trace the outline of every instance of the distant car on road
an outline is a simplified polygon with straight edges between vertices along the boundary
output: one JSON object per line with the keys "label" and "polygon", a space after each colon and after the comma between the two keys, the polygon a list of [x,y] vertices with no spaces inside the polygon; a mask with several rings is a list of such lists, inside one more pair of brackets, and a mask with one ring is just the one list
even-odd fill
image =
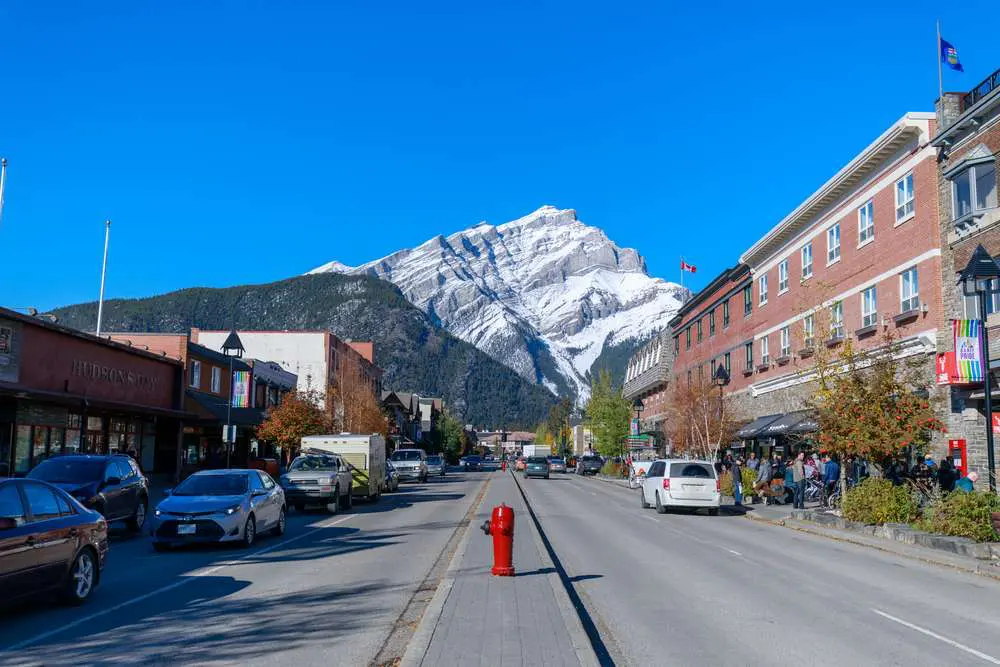
{"label": "distant car on road", "polygon": [[28,479],[7,479],[0,482],[0,588],[5,602],[55,591],[69,604],[80,604],[87,600],[99,582],[108,549],[108,527],[106,519],[98,512],[88,508],[64,491],[44,482]]}
{"label": "distant car on road", "polygon": [[439,455],[431,455],[427,457],[426,463],[429,476],[430,475],[444,477],[446,473],[446,464],[443,457]]}
{"label": "distant car on road", "polygon": [[669,507],[698,508],[706,508],[710,516],[718,515],[721,501],[720,481],[712,462],[700,460],[657,460],[651,464],[640,488],[641,506],[646,509],[654,505],[658,513],[665,513]]}
{"label": "distant car on road", "polygon": [[426,452],[422,449],[417,449],[399,449],[392,453],[389,460],[392,462],[401,480],[411,479],[426,483],[428,475],[428,470],[426,462],[427,456]]}
{"label": "distant car on road", "polygon": [[400,481],[398,473],[392,463],[393,462],[387,460],[386,463],[385,488],[385,492],[393,492],[398,491]]}
{"label": "distant car on road", "polygon": [[47,482],[67,492],[87,508],[97,511],[109,521],[125,520],[130,530],[141,531],[146,522],[149,502],[148,482],[133,459],[126,455],[61,455],[44,460],[28,473],[28,478]]}
{"label": "distant car on road", "polygon": [[593,475],[598,473],[601,469],[603,465],[603,461],[598,455],[584,455],[577,460],[576,469],[576,473],[580,475]]}
{"label": "distant car on road", "polygon": [[350,509],[353,504],[352,486],[353,482],[352,473],[340,455],[321,453],[310,453],[298,456],[294,459],[285,475],[281,476],[280,481],[287,503],[298,511],[303,511],[307,505],[322,505],[334,514],[342,508]]}
{"label": "distant car on road", "polygon": [[460,464],[464,470],[479,470],[482,464],[482,459],[476,455],[470,455],[460,459]]}
{"label": "distant car on road", "polygon": [[266,473],[258,470],[233,469],[200,471],[190,476],[173,489],[154,511],[151,531],[154,549],[162,552],[170,547],[193,543],[237,542],[248,548],[254,543],[258,534],[269,531],[276,535],[283,535],[286,525],[286,507],[284,490]]}
{"label": "distant car on road", "polygon": [[567,473],[567,468],[566,461],[559,457],[553,457],[549,459],[550,467],[550,471],[552,472]]}
{"label": "distant car on road", "polygon": [[539,456],[532,456],[527,459],[524,473],[526,478],[535,477],[543,477],[548,480],[550,476],[550,467],[547,457]]}
{"label": "distant car on road", "polygon": [[515,462],[514,466],[516,471],[521,471],[525,470],[526,464],[526,459],[523,457],[518,457]]}

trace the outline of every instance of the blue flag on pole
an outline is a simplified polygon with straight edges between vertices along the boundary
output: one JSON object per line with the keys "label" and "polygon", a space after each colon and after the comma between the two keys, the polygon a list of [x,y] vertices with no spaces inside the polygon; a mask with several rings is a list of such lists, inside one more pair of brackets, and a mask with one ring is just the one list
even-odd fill
{"label": "blue flag on pole", "polygon": [[941,57],[941,61],[946,64],[952,69],[957,71],[964,72],[964,69],[960,61],[956,48],[950,43],[943,39],[940,40]]}

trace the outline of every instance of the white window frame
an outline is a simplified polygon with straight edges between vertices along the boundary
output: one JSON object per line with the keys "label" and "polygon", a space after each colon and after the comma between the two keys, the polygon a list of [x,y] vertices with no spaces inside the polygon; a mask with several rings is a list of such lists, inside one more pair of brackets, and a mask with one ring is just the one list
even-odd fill
{"label": "white window frame", "polygon": [[830,306],[831,319],[830,320],[830,331],[831,339],[845,338],[844,324],[843,301],[837,301]]}
{"label": "white window frame", "polygon": [[803,320],[804,347],[809,348],[815,345],[814,337],[815,322],[813,313],[804,317]]}
{"label": "white window frame", "polygon": [[813,276],[813,254],[812,243],[809,242],[801,248],[800,252],[802,264],[802,279],[807,279]]}
{"label": "white window frame", "polygon": [[896,211],[896,222],[898,224],[911,217],[915,214],[915,202],[913,173],[909,172],[895,183],[894,187]]}
{"label": "white window frame", "polygon": [[840,223],[838,222],[827,230],[827,266],[840,260],[841,254],[841,236]]}
{"label": "white window frame", "polygon": [[221,393],[221,384],[222,368],[213,366],[211,369],[211,391],[216,394]]}
{"label": "white window frame", "polygon": [[768,275],[765,273],[759,277],[759,305],[765,305],[768,300]]}
{"label": "white window frame", "polygon": [[787,357],[791,355],[791,345],[789,328],[787,325],[780,330],[781,357]]}
{"label": "white window frame", "polygon": [[861,313],[862,317],[861,326],[863,328],[875,325],[878,321],[877,292],[876,286],[873,285],[861,292]]}
{"label": "white window frame", "polygon": [[[996,170],[1000,169],[1000,163],[996,160],[991,159],[974,163],[950,176],[949,179],[952,185],[952,213],[954,221],[965,219],[987,210],[991,210],[997,206],[978,207],[977,181],[976,172],[980,167],[993,167],[995,177]],[[969,211],[958,215],[957,179],[963,175],[967,175],[969,180]],[[995,185],[994,196],[1000,206],[1000,192]]]}
{"label": "white window frame", "polygon": [[788,279],[789,269],[788,260],[787,258],[778,263],[779,287],[779,295],[789,290],[789,277]]}
{"label": "white window frame", "polygon": [[920,308],[919,287],[919,277],[918,268],[914,266],[900,274],[900,313],[915,311]]}
{"label": "white window frame", "polygon": [[760,339],[761,341],[761,365],[767,365],[770,363],[769,348],[769,336],[765,336]]}
{"label": "white window frame", "polygon": [[858,209],[858,246],[860,247],[873,241],[874,237],[873,200],[869,200]]}
{"label": "white window frame", "polygon": [[193,388],[200,389],[201,385],[201,371],[202,365],[200,361],[196,359],[192,359],[190,363],[191,365],[191,371],[189,374],[189,386]]}
{"label": "white window frame", "polygon": [[745,358],[745,367],[747,371],[753,371],[754,364],[753,351],[753,346],[752,342],[744,344]]}

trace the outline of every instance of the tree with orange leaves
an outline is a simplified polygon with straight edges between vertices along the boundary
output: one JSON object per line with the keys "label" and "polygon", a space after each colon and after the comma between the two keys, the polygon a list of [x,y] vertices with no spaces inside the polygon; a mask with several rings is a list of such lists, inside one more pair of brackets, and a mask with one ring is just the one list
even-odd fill
{"label": "tree with orange leaves", "polygon": [[284,396],[279,404],[271,408],[267,418],[257,429],[257,438],[263,441],[272,443],[284,449],[291,457],[299,450],[303,436],[326,434],[333,432],[333,424],[326,411],[322,407],[322,398],[314,391],[295,391]]}
{"label": "tree with orange leaves", "polygon": [[690,381],[676,380],[671,390],[667,418],[664,424],[664,433],[671,443],[672,453],[713,461],[717,458],[720,448],[733,440],[739,425],[737,412],[730,398],[721,396],[718,388],[713,383],[699,379]]}

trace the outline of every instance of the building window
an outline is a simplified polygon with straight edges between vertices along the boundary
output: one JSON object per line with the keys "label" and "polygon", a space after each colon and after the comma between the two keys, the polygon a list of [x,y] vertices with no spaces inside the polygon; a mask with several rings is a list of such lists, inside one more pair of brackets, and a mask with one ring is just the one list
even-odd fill
{"label": "building window", "polygon": [[686,339],[685,344],[685,349],[690,349],[691,345],[691,330],[689,326],[685,331],[685,335]]}
{"label": "building window", "polygon": [[728,375],[731,371],[731,353],[726,352],[724,356],[724,367]]}
{"label": "building window", "polygon": [[674,344],[674,351],[675,355],[680,352],[679,351],[680,347],[680,343],[679,336],[674,336],[673,340]]}
{"label": "building window", "polygon": [[920,306],[919,296],[918,275],[917,267],[913,267],[902,273],[900,277],[901,283],[901,313],[917,310]]}
{"label": "building window", "polygon": [[749,316],[752,311],[752,286],[748,285],[743,289],[744,311],[744,315]]}
{"label": "building window", "polygon": [[811,243],[807,243],[801,250],[802,270],[802,279],[810,278],[813,274],[813,251]]}
{"label": "building window", "polygon": [[697,342],[701,342],[703,338],[703,332],[702,319],[699,318],[697,322]]}
{"label": "building window", "polygon": [[211,390],[213,393],[220,394],[221,392],[221,373],[222,369],[218,367],[211,367]]}
{"label": "building window", "polygon": [[768,274],[760,275],[759,282],[759,302],[761,306],[767,303],[768,295]]}
{"label": "building window", "polygon": [[839,300],[830,307],[830,331],[831,339],[839,339],[844,337],[843,312],[843,303]]}
{"label": "building window", "polygon": [[747,342],[749,343],[745,343],[745,368],[747,372],[752,372],[754,363],[753,346],[752,342]]}
{"label": "building window", "polygon": [[791,347],[789,327],[785,326],[780,331],[781,357],[789,357],[791,353]]}
{"label": "building window", "polygon": [[[977,295],[968,296],[963,293],[962,285],[957,287],[958,293],[958,298],[962,301],[963,305],[964,317],[968,319],[981,319],[979,300]],[[1000,286],[994,284],[994,281],[989,281],[989,289],[992,296],[986,299],[987,316],[1000,311]]]}
{"label": "building window", "polygon": [[838,222],[834,226],[827,230],[828,264],[835,262],[840,259],[840,226]]}
{"label": "building window", "polygon": [[914,212],[914,201],[913,174],[911,172],[895,183],[895,189],[896,217],[897,222],[902,220]]}
{"label": "building window", "polygon": [[769,339],[766,335],[765,337],[761,338],[761,364],[765,365],[769,364],[770,360],[769,353]]}
{"label": "building window", "polygon": [[714,309],[709,312],[709,335],[714,337],[716,329],[716,324],[715,311]]}
{"label": "building window", "polygon": [[957,220],[975,212],[998,207],[997,192],[996,163],[992,161],[975,165],[970,167],[953,178],[953,209]]}
{"label": "building window", "polygon": [[877,321],[877,308],[876,287],[872,286],[862,292],[862,328],[874,325]]}
{"label": "building window", "polygon": [[788,260],[786,259],[779,263],[778,267],[779,283],[779,294],[780,294],[788,290],[789,285]]}
{"label": "building window", "polygon": [[858,209],[858,222],[859,246],[873,240],[874,236],[873,207],[873,203],[870,199],[868,202]]}
{"label": "building window", "polygon": [[716,373],[717,365],[717,360],[712,358],[711,363],[711,377],[714,378]]}
{"label": "building window", "polygon": [[699,384],[703,384],[704,380],[704,366],[703,364],[698,366],[698,378]]}
{"label": "building window", "polygon": [[691,385],[692,381],[692,371],[688,369],[687,374],[687,382],[689,386]]}
{"label": "building window", "polygon": [[200,388],[201,384],[201,362],[197,360],[192,359],[190,363],[189,372],[189,386],[193,388]]}
{"label": "building window", "polygon": [[723,309],[723,328],[729,327],[730,319],[729,299],[727,298],[723,303],[722,307]]}
{"label": "building window", "polygon": [[804,344],[806,348],[810,348],[814,346],[814,315],[810,314],[803,319],[803,326]]}

